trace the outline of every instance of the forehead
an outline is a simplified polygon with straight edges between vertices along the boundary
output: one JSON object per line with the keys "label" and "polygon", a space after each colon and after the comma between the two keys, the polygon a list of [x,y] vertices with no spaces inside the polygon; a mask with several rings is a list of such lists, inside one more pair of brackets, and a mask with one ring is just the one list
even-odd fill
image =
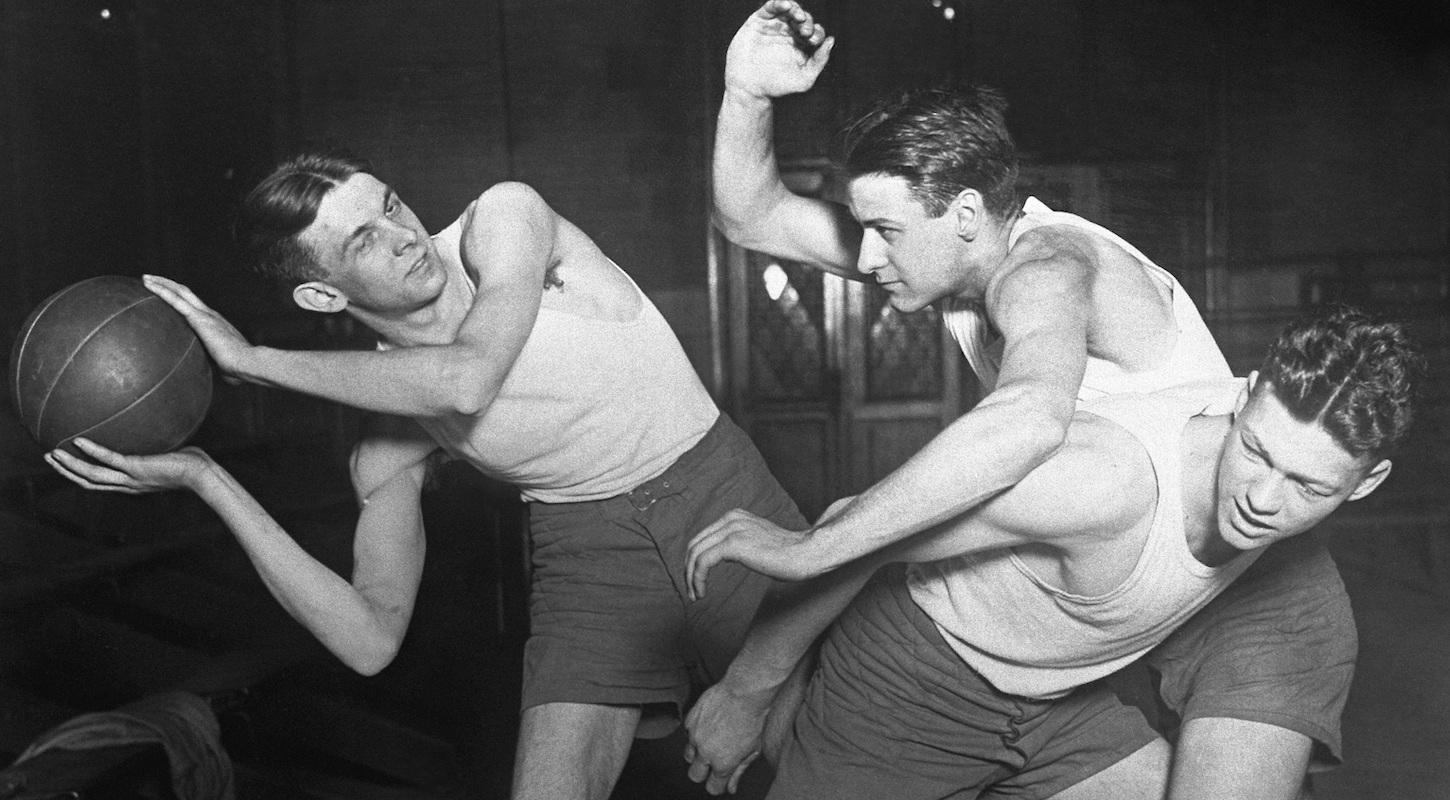
{"label": "forehead", "polygon": [[311,225],[303,231],[299,238],[322,251],[340,249],[347,238],[360,226],[374,219],[381,213],[387,186],[375,177],[366,173],[355,173],[345,182],[335,187],[325,195],[319,205],[316,217]]}
{"label": "forehead", "polygon": [[1271,390],[1266,386],[1253,394],[1241,413],[1235,419],[1234,428],[1241,433],[1248,444],[1260,448],[1273,465],[1283,471],[1333,485],[1350,485],[1358,481],[1369,464],[1369,458],[1355,456],[1343,447],[1317,419],[1305,421],[1295,418]]}
{"label": "forehead", "polygon": [[903,177],[874,173],[856,177],[850,180],[847,188],[851,211],[858,221],[881,219],[902,221],[927,217],[926,210],[917,199],[911,195],[909,182]]}

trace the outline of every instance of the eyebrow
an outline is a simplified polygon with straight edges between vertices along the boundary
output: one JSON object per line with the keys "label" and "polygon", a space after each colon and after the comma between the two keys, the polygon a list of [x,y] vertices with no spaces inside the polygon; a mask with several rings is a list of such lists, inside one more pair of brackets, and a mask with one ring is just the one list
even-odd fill
{"label": "eyebrow", "polygon": [[[1285,475],[1291,479],[1304,485],[1333,492],[1338,491],[1339,487],[1335,484],[1325,482],[1315,478],[1295,472],[1285,471]],[[1261,457],[1266,463],[1277,468],[1273,459],[1256,436],[1250,431],[1243,431],[1243,441],[1246,447]]]}
{"label": "eyebrow", "polygon": [[[376,219],[371,219],[357,227],[344,239],[342,247],[343,251],[345,251],[352,247],[354,241],[364,234],[376,227]],[[391,186],[384,185],[385,191],[382,200],[382,209],[386,210],[392,199],[396,196],[394,191]]]}

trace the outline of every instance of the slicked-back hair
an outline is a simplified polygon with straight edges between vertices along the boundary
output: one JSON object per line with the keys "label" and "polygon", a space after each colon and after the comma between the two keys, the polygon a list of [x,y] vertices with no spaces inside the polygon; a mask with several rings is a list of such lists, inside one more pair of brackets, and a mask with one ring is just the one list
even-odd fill
{"label": "slicked-back hair", "polygon": [[1018,209],[1016,186],[1018,163],[1016,147],[1005,125],[1006,100],[994,88],[980,87],[935,87],[908,91],[873,104],[846,129],[844,167],[848,179],[877,173],[906,179],[912,195],[933,217],[944,214],[958,194],[969,187],[982,193],[988,212],[1000,219],[1009,219]]}
{"label": "slicked-back hair", "polygon": [[1300,421],[1318,421],[1350,455],[1377,460],[1388,456],[1403,442],[1412,423],[1419,382],[1425,370],[1425,360],[1400,323],[1375,320],[1354,308],[1340,307],[1290,323],[1273,344],[1260,371],[1260,381],[1267,381],[1275,396]]}
{"label": "slicked-back hair", "polygon": [[373,173],[370,164],[364,160],[341,152],[308,152],[290,158],[280,164],[247,195],[238,210],[235,233],[247,262],[258,272],[291,286],[327,277],[313,251],[298,238],[314,221],[323,198],[332,190],[358,173]]}

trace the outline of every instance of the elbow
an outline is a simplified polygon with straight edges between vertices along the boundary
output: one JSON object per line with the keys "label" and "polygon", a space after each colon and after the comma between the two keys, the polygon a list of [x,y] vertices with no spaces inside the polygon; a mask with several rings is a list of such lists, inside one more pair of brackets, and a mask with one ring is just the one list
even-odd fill
{"label": "elbow", "polygon": [[1032,454],[1031,461],[1033,468],[1049,459],[1063,447],[1066,441],[1071,417],[1064,417],[1046,412],[1038,412],[1025,414],[1018,429],[1023,440],[1021,446],[1023,451]]}
{"label": "elbow", "polygon": [[717,205],[712,212],[712,223],[730,242],[752,250],[754,226],[750,217],[740,214],[733,214]]}
{"label": "elbow", "polygon": [[401,641],[390,637],[380,635],[375,637],[367,637],[369,641],[361,642],[356,650],[342,656],[344,663],[352,670],[366,677],[376,676],[394,660],[400,649]]}
{"label": "elbow", "polygon": [[469,349],[453,353],[444,367],[438,385],[442,395],[438,404],[442,413],[469,416],[478,416],[488,409],[498,392],[499,385],[494,383],[494,375],[483,367],[487,358],[476,355]]}

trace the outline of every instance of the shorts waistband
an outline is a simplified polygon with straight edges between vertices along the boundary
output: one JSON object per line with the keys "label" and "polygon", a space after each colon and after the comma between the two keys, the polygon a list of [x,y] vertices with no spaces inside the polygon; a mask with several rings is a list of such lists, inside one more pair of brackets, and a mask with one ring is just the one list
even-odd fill
{"label": "shorts waistband", "polygon": [[618,496],[628,502],[637,511],[644,511],[659,500],[679,493],[684,490],[688,482],[686,478],[700,465],[713,456],[723,447],[728,446],[735,435],[744,435],[734,423],[722,412],[704,436],[659,475]]}

